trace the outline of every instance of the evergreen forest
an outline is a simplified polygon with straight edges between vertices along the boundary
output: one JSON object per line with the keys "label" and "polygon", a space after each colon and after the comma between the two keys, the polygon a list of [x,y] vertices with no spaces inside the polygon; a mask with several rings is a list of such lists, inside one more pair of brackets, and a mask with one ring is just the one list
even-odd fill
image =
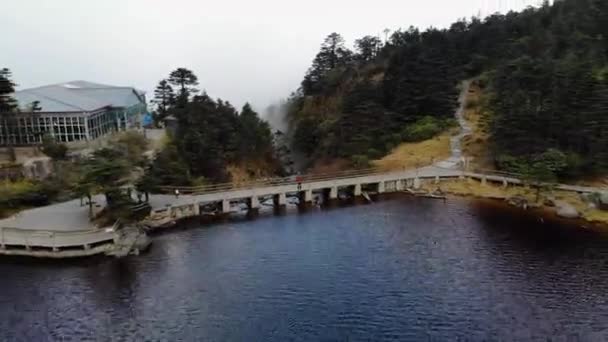
{"label": "evergreen forest", "polygon": [[430,28],[424,31],[414,27],[394,32],[386,37],[365,36],[355,41],[352,51],[338,33],[331,33],[322,44],[299,88],[288,101],[288,119],[293,147],[311,160],[346,159],[357,165],[384,156],[402,142],[426,139],[452,124],[461,82],[472,78],[482,87],[484,95],[482,103],[490,139],[488,146],[495,168],[513,171],[547,158],[560,160],[559,176],[575,177],[584,174],[605,174],[608,170],[608,0],[557,0],[552,4],[546,2],[539,7],[531,7],[523,11],[492,15],[485,18],[461,19],[445,29]]}

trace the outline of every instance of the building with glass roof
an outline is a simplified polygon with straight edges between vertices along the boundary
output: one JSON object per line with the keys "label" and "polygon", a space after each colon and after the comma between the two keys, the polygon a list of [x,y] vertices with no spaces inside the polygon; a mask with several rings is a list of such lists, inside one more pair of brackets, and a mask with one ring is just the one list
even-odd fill
{"label": "building with glass roof", "polygon": [[45,135],[54,137],[57,142],[68,143],[86,141],[91,141],[116,131],[141,128],[147,112],[146,100],[143,92],[131,87],[121,87],[105,85],[83,81],[75,81],[57,84],[22,90],[14,93],[14,98],[18,101],[19,111],[12,120],[4,116],[0,121],[0,146],[6,146],[10,143],[15,146],[24,146],[38,144]]}

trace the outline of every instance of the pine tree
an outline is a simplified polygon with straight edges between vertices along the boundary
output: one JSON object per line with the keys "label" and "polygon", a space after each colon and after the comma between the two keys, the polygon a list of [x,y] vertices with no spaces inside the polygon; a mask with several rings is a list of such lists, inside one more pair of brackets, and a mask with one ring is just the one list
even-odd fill
{"label": "pine tree", "polygon": [[8,113],[13,112],[17,109],[17,105],[16,101],[13,97],[14,89],[15,85],[11,78],[12,78],[12,74],[10,70],[6,68],[2,68],[4,69],[0,69],[0,113]]}
{"label": "pine tree", "polygon": [[9,150],[9,156],[12,161],[16,160],[14,145],[15,142],[12,136],[14,131],[16,116],[16,112],[18,109],[17,103],[13,96],[15,84],[12,80],[12,74],[9,69],[5,68],[0,69],[0,124],[3,130],[0,134],[4,135],[4,138]]}
{"label": "pine tree", "polygon": [[154,98],[153,102],[157,105],[157,114],[156,118],[157,122],[161,121],[165,119],[169,113],[169,109],[175,102],[175,95],[173,89],[167,80],[165,78],[159,82],[154,92]]}
{"label": "pine tree", "polygon": [[177,100],[177,104],[182,107],[189,101],[191,96],[198,92],[196,88],[198,85],[198,79],[196,75],[190,70],[185,68],[179,68],[170,73],[168,80],[167,78],[168,83],[178,88]]}
{"label": "pine tree", "polygon": [[353,52],[345,47],[343,37],[336,33],[332,33],[327,37],[322,45],[320,50],[313,61],[313,65],[308,71],[302,83],[302,87],[305,95],[317,94],[325,90],[326,84],[325,79],[329,73],[336,68],[346,66],[352,59]]}
{"label": "pine tree", "polygon": [[377,56],[380,51],[382,47],[382,42],[379,37],[370,36],[366,36],[362,38],[355,41],[355,45],[357,53],[356,58],[361,61],[366,62],[373,60]]}

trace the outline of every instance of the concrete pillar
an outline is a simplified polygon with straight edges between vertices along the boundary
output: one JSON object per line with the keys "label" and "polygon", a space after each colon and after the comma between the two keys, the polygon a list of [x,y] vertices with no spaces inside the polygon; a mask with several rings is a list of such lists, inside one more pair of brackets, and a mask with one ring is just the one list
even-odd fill
{"label": "concrete pillar", "polygon": [[228,200],[222,200],[221,204],[222,208],[222,213],[229,213],[231,209],[230,201]]}
{"label": "concrete pillar", "polygon": [[483,176],[481,180],[481,184],[485,186],[486,184],[487,186],[487,177]]}
{"label": "concrete pillar", "polygon": [[356,184],[354,187],[354,191],[353,193],[355,197],[358,197],[362,195],[362,188],[361,184]]}
{"label": "concrete pillar", "polygon": [[506,188],[508,187],[508,182],[505,177],[504,179],[503,177],[503,187]]}
{"label": "concrete pillar", "polygon": [[398,193],[399,192],[404,190],[403,181],[404,180],[397,180],[395,185],[396,186],[395,189]]}
{"label": "concrete pillar", "polygon": [[329,193],[329,198],[330,200],[334,200],[338,198],[338,188],[336,187],[331,187]]}
{"label": "concrete pillar", "polygon": [[287,204],[286,195],[285,193],[279,193],[281,194],[274,195],[273,201],[275,206],[280,207],[284,206]]}
{"label": "concrete pillar", "polygon": [[421,182],[420,177],[419,179],[418,177],[414,179],[413,186],[414,189],[417,190],[421,188]]}
{"label": "concrete pillar", "polygon": [[382,181],[378,183],[378,193],[381,194],[385,192],[385,183],[386,182]]}
{"label": "concrete pillar", "polygon": [[259,209],[260,205],[259,200],[257,196],[254,196],[249,199],[249,204],[248,202],[249,209]]}
{"label": "concrete pillar", "polygon": [[89,244],[85,244],[84,247],[85,250],[90,250],[90,245]]}
{"label": "concrete pillar", "polygon": [[300,200],[300,204],[304,203],[308,203],[312,202],[312,190],[305,190],[299,193]]}
{"label": "concrete pillar", "polygon": [[57,247],[53,247],[52,250],[54,252],[59,252],[59,248]]}
{"label": "concrete pillar", "polygon": [[200,216],[200,207],[199,203],[195,202],[193,205],[193,212],[195,216]]}
{"label": "concrete pillar", "polygon": [[441,177],[437,176],[435,178],[435,184],[439,184],[440,182],[440,178]]}

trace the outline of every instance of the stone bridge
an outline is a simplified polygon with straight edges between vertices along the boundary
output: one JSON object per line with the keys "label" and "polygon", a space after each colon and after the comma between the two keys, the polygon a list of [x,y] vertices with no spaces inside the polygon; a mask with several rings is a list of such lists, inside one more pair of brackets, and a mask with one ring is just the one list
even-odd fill
{"label": "stone bridge", "polygon": [[[365,192],[381,194],[385,193],[400,192],[409,188],[418,189],[422,180],[438,182],[445,179],[464,178],[474,179],[484,183],[498,183],[504,186],[524,184],[522,180],[507,174],[484,172],[468,172],[457,169],[429,166],[418,169],[406,171],[382,172],[375,170],[363,170],[321,175],[311,175],[258,181],[239,185],[225,184],[197,187],[178,188],[180,196],[170,195],[177,189],[168,187],[162,188],[168,195],[155,195],[150,198],[150,203],[153,209],[152,220],[169,221],[201,215],[201,207],[211,208],[214,213],[231,213],[233,204],[246,202],[249,210],[255,211],[261,207],[261,203],[272,198],[276,207],[286,206],[288,197],[297,196],[300,204],[312,203],[316,195],[320,195],[329,200],[338,199],[339,192],[346,192],[353,197],[361,196]],[[598,192],[600,189],[567,185],[557,185],[555,189],[584,193]]]}

